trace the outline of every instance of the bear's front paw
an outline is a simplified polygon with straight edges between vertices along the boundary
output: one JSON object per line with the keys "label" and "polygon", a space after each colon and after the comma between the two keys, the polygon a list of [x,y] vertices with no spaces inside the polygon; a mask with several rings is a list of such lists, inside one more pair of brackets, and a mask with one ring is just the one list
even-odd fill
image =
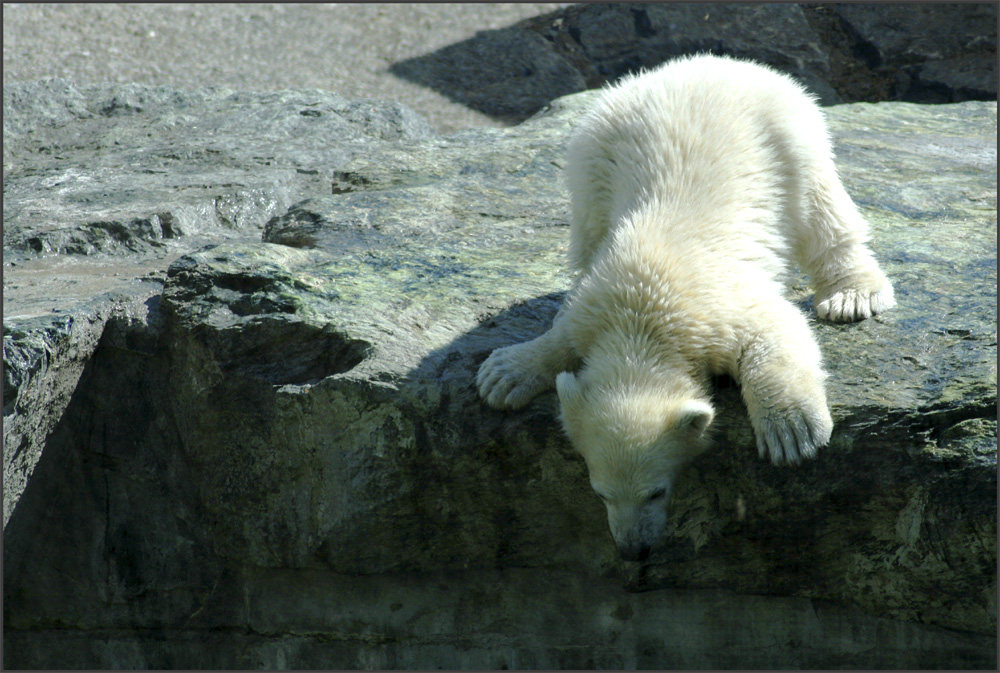
{"label": "bear's front paw", "polygon": [[892,308],[895,304],[893,289],[889,281],[879,272],[878,277],[867,283],[862,282],[833,292],[825,297],[817,296],[816,311],[819,318],[834,322],[853,322],[863,320]]}
{"label": "bear's front paw", "polygon": [[532,342],[496,349],[480,367],[477,376],[477,384],[481,398],[495,409],[516,409],[524,406],[537,395],[554,384],[553,378],[537,371],[531,366],[530,349]]}
{"label": "bear's front paw", "polygon": [[828,442],[832,432],[833,423],[825,404],[818,404],[811,408],[805,407],[789,409],[782,412],[773,410],[753,422],[757,440],[758,451],[762,458],[766,456],[776,465],[799,463],[803,458],[814,458],[819,447],[823,446]]}

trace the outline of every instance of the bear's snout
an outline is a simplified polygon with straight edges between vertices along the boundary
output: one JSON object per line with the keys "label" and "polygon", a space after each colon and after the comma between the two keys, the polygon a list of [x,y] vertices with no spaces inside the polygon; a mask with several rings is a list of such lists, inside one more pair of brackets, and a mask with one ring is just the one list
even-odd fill
{"label": "bear's snout", "polygon": [[667,520],[667,510],[665,504],[668,500],[670,487],[669,483],[664,489],[664,495],[653,500],[638,504],[634,503],[620,505],[608,504],[608,519],[613,539],[622,559],[631,562],[645,561],[650,555],[651,551],[661,539]]}

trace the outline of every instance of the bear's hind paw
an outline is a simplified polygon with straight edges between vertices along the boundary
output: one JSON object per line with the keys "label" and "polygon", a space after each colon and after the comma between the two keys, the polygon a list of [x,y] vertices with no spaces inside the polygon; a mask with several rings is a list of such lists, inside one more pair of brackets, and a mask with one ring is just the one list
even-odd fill
{"label": "bear's hind paw", "polygon": [[874,288],[848,288],[842,289],[817,302],[815,309],[819,318],[833,322],[854,322],[866,319],[872,316],[883,312],[895,306],[895,300],[892,286],[886,279],[883,284]]}

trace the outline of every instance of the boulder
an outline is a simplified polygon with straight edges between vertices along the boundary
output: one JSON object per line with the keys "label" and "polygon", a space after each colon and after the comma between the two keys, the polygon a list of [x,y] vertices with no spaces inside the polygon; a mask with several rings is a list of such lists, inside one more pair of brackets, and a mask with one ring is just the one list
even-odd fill
{"label": "boulder", "polygon": [[[879,668],[991,668],[996,666],[996,104],[977,102],[932,107],[897,103],[843,105],[828,109],[842,176],[874,230],[874,249],[896,285],[898,308],[855,326],[814,322],[830,371],[829,396],[836,426],[830,446],[799,468],[776,468],[758,458],[745,410],[731,381],[717,380],[717,445],[687,469],[678,485],[667,542],[643,565],[620,562],[582,463],[560,431],[553,393],[516,412],[494,412],[477,400],[473,374],[491,350],[546,330],[570,281],[565,264],[569,201],[560,180],[567,134],[594,93],[561,97],[521,126],[433,136],[396,105],[355,105],[313,92],[252,94],[49,85],[51,125],[32,132],[27,122],[9,151],[5,201],[18,234],[5,242],[5,440],[22,462],[5,460],[4,651],[13,668]],[[170,239],[127,225],[129,246],[86,237],[93,221],[131,222],[183,207],[198,213]],[[223,225],[215,199],[254,190],[272,197],[244,199],[240,226]],[[93,178],[102,196],[80,204],[71,185],[43,178],[70,173]],[[791,295],[810,311],[809,285],[798,277]],[[121,117],[99,112],[113,99],[132,100]]]}
{"label": "boulder", "polygon": [[711,3],[581,3],[499,29],[482,31],[470,39],[389,66],[392,74],[437,90],[452,99],[498,119],[516,123],[529,117],[554,98],[611,82],[630,72],[653,67],[673,57],[700,51],[759,60],[798,78],[825,104],[897,100],[926,103],[997,99],[996,50],[997,7],[995,3],[923,4]]}
{"label": "boulder", "polygon": [[827,10],[838,18],[842,28],[854,43],[853,51],[875,76],[892,82],[888,99],[932,103],[995,99],[997,90],[996,49],[997,5],[976,3],[962,4],[929,3],[909,6],[885,4],[858,5],[843,3],[828,6]]}
{"label": "boulder", "polygon": [[[497,118],[517,122],[528,118],[555,97],[596,87],[642,68],[651,68],[672,57],[701,51],[755,58],[796,76],[827,103],[838,103],[842,99],[830,85],[830,63],[820,39],[797,4],[689,4],[597,3],[571,6],[500,29],[478,32],[474,37],[435,52],[394,63],[388,70],[399,77],[436,89],[452,99]],[[494,45],[517,45],[517,49],[497,49]]]}

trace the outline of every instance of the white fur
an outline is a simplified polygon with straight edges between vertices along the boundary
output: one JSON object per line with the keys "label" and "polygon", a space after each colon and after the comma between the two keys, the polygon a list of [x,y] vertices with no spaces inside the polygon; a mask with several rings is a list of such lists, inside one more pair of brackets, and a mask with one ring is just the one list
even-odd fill
{"label": "white fur", "polygon": [[624,558],[641,559],[663,532],[670,491],[681,467],[706,447],[705,433],[712,417],[709,378],[727,372],[740,382],[761,455],[780,465],[813,456],[829,439],[833,425],[826,402],[820,351],[803,314],[783,296],[784,274],[791,259],[811,276],[818,316],[833,321],[860,320],[894,306],[892,287],[867,247],[867,225],[838,179],[822,112],[794,80],[758,64],[709,55],[676,59],[655,70],[628,77],[606,91],[584,120],[570,146],[567,176],[572,197],[570,262],[579,275],[550,331],[532,341],[496,350],[482,365],[477,380],[482,398],[497,408],[517,408],[557,382],[565,430],[588,464],[593,487],[606,500],[612,533]]}

